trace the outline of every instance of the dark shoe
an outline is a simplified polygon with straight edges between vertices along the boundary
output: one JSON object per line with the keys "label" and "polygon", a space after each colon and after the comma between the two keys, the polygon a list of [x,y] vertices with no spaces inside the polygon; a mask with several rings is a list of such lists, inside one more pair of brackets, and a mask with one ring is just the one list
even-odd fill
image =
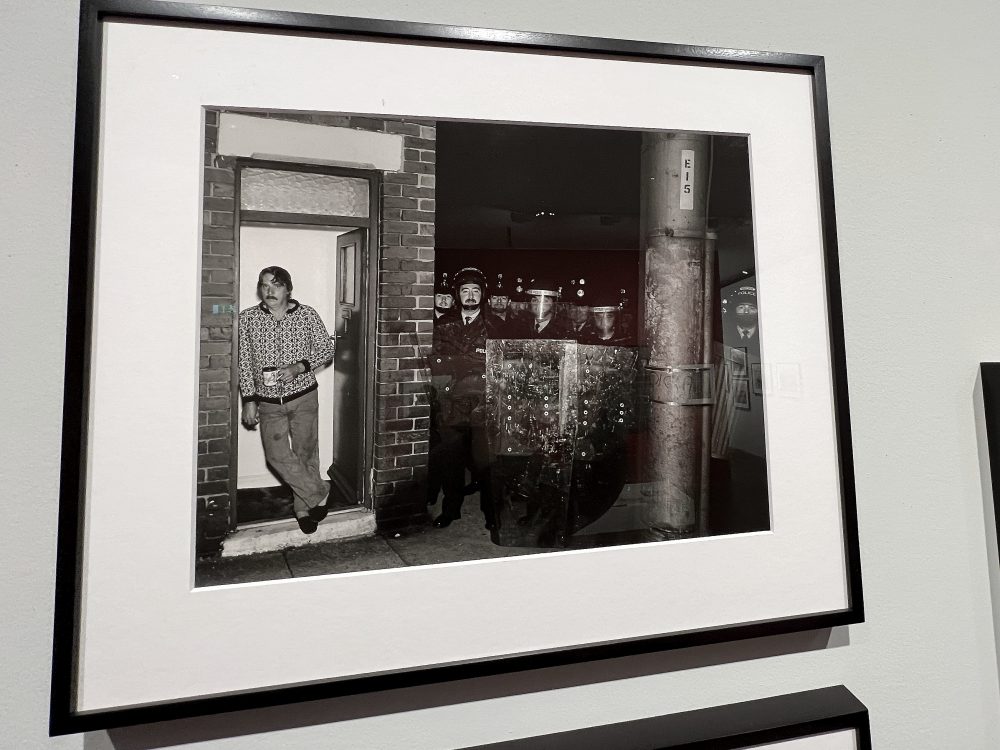
{"label": "dark shoe", "polygon": [[304,534],[312,534],[318,529],[318,523],[309,516],[296,518],[300,529]]}
{"label": "dark shoe", "polygon": [[440,514],[433,522],[433,526],[436,528],[445,528],[449,526],[455,519],[448,515]]}
{"label": "dark shoe", "polygon": [[328,515],[328,504],[324,503],[323,505],[319,505],[314,507],[309,510],[309,518],[318,524],[320,522]]}

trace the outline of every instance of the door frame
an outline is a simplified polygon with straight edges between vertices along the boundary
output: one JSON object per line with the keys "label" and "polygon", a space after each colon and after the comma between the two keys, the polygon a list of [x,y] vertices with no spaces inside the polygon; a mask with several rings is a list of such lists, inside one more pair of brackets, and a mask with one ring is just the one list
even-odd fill
{"label": "door frame", "polygon": [[[366,241],[361,248],[361,284],[364,345],[360,349],[362,374],[362,403],[357,427],[361,435],[357,482],[360,504],[369,510],[374,509],[371,477],[373,473],[376,382],[377,303],[379,294],[378,275],[378,255],[381,214],[382,171],[377,170],[245,157],[238,157],[233,160],[234,178],[234,213],[233,230],[234,252],[234,297],[237,301],[233,312],[231,378],[232,410],[230,435],[238,436],[242,401],[239,388],[238,339],[238,305],[240,282],[240,229],[242,225],[271,226],[294,225],[302,226],[366,228]],[[242,171],[249,168],[304,172],[367,179],[369,186],[369,216],[365,218],[331,215],[246,211],[241,208]],[[229,529],[234,532],[238,525],[237,502],[238,453],[231,443],[229,470]]]}

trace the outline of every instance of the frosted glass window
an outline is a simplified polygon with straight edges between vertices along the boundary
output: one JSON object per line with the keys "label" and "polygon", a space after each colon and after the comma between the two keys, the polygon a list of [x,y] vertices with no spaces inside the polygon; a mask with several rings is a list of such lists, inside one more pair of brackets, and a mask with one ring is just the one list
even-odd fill
{"label": "frosted glass window", "polygon": [[367,179],[315,173],[252,168],[242,170],[241,191],[241,210],[347,216],[364,218],[369,215],[369,185]]}
{"label": "frosted glass window", "polygon": [[340,303],[351,306],[355,306],[357,297],[355,264],[357,252],[357,243],[355,242],[341,247],[341,262],[340,266],[341,280],[341,284]]}

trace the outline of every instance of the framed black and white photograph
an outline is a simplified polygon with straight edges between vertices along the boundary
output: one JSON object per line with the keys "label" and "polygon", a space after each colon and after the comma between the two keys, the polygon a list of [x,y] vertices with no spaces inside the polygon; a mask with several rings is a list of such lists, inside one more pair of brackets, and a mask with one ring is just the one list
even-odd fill
{"label": "framed black and white photograph", "polygon": [[732,381],[732,396],[734,404],[738,409],[747,410],[751,410],[750,384],[748,378],[734,378]]}
{"label": "framed black and white photograph", "polygon": [[630,750],[872,750],[872,741],[868,709],[846,687],[840,685],[732,704],[689,711],[479,746],[478,750]]}
{"label": "framed black and white photograph", "polygon": [[750,376],[752,393],[758,396],[762,396],[764,393],[764,381],[761,363],[753,363],[751,366]]}
{"label": "framed black and white photograph", "polygon": [[[82,12],[52,725],[60,733],[850,623],[863,618],[823,62],[815,57],[128,0],[87,0]],[[302,622],[322,628],[327,649],[290,649]],[[763,393],[761,367],[795,373],[794,386]],[[208,650],[227,670],[199,668]]]}
{"label": "framed black and white photograph", "polygon": [[728,352],[730,365],[733,378],[746,378],[748,375],[748,358],[747,347],[729,347]]}

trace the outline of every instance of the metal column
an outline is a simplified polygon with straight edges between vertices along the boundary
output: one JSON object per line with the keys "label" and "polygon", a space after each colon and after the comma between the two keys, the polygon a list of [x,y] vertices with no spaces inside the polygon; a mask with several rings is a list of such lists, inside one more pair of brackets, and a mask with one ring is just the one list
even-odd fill
{"label": "metal column", "polygon": [[650,399],[647,442],[647,477],[651,481],[647,491],[646,520],[651,529],[664,538],[681,538],[697,534],[700,511],[708,498],[702,499],[704,406],[687,403],[678,396],[678,376],[691,377],[690,367],[705,364],[706,321],[710,326],[711,314],[706,315],[705,273],[706,217],[710,154],[710,135],[683,133],[645,133],[642,145],[642,197],[640,222],[645,251],[644,339]]}

